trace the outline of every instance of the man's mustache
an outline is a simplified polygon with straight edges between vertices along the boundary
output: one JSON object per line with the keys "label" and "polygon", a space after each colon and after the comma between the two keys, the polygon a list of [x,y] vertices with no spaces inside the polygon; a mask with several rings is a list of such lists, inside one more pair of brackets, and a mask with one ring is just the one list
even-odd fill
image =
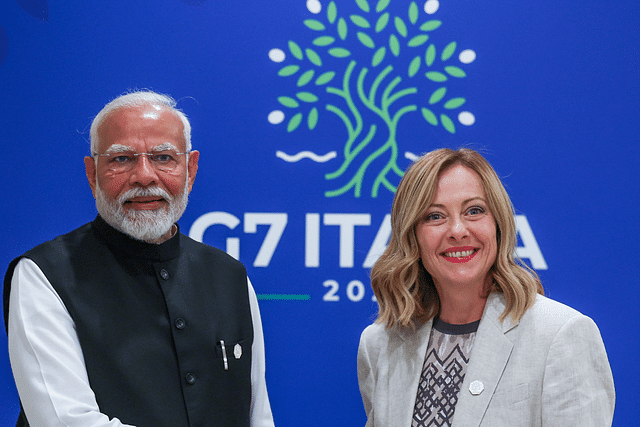
{"label": "man's mustache", "polygon": [[118,197],[118,203],[122,205],[127,202],[134,198],[139,197],[161,197],[168,202],[172,202],[173,200],[172,196],[166,191],[161,188],[157,187],[148,187],[146,188],[134,188],[127,191]]}

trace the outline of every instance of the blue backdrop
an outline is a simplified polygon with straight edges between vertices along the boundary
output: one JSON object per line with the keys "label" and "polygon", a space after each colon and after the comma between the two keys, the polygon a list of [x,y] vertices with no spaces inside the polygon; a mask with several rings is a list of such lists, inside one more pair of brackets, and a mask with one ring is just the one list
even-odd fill
{"label": "blue backdrop", "polygon": [[[368,281],[369,267],[387,240],[386,218],[399,177],[415,155],[437,148],[469,146],[483,150],[502,178],[518,212],[520,255],[539,272],[548,295],[591,316],[599,325],[609,355],[618,394],[614,426],[635,425],[639,378],[637,329],[639,208],[639,3],[554,0],[511,2],[376,0],[272,0],[264,3],[196,0],[111,1],[3,0],[0,4],[0,141],[2,148],[1,266],[30,248],[93,219],[96,212],[84,171],[83,158],[88,152],[88,127],[93,116],[112,98],[131,88],[148,88],[173,95],[192,122],[194,148],[200,150],[200,168],[187,210],[180,223],[183,232],[232,253],[245,263],[259,296],[265,333],[269,393],[277,426],[363,426],[365,418],[357,386],[355,362],[360,331],[375,318],[376,307]],[[0,335],[0,426],[12,426],[19,408],[6,351],[6,336]]]}

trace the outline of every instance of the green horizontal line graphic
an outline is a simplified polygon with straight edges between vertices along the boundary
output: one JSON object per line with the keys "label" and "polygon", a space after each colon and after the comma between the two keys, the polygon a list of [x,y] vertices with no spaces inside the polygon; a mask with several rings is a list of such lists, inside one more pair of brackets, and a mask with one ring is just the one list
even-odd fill
{"label": "green horizontal line graphic", "polygon": [[270,300],[291,301],[307,301],[311,299],[310,295],[306,294],[257,294],[257,300]]}

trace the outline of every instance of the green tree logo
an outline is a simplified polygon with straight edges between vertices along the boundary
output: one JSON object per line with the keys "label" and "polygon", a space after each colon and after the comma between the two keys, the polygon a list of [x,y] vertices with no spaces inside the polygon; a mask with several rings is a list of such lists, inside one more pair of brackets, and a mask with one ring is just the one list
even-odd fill
{"label": "green tree logo", "polygon": [[[432,16],[440,9],[438,0],[428,0],[421,10],[415,1],[410,2],[406,15],[391,13],[389,0],[355,0],[358,12],[341,16],[335,1],[330,1],[324,14],[318,0],[307,0],[307,8],[318,17],[304,20],[304,26],[314,33],[308,47],[289,39],[286,50],[274,49],[268,54],[274,62],[283,62],[277,74],[295,84],[293,92],[277,97],[277,101],[285,111],[275,110],[269,114],[269,121],[274,124],[285,122],[288,133],[306,127],[310,130],[317,129],[325,112],[336,115],[346,128],[347,136],[337,169],[325,175],[325,180],[338,182],[335,189],[324,192],[326,197],[336,197],[352,191],[355,197],[363,195],[366,175],[374,181],[366,191],[376,198],[382,186],[393,193],[404,171],[398,166],[399,151],[397,133],[400,119],[411,113],[420,114],[427,124],[453,134],[457,131],[455,120],[464,125],[475,123],[474,114],[461,110],[467,99],[453,94],[456,80],[466,77],[464,66],[475,60],[475,52],[469,49],[459,52],[455,41],[437,45],[432,41],[434,34],[443,24]],[[322,157],[305,151],[312,160],[324,161],[337,156],[335,152]],[[288,161],[297,161],[306,154],[296,156],[278,155]]]}

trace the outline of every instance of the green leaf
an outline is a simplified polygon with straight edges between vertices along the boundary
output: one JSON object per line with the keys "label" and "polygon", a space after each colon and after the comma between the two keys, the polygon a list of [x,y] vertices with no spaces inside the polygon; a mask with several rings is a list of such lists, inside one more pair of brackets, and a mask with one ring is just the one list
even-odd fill
{"label": "green leaf", "polygon": [[332,0],[327,9],[327,16],[329,23],[333,24],[334,23],[337,16],[337,8],[334,1],[333,2]]}
{"label": "green leaf", "polygon": [[442,87],[434,91],[429,100],[429,103],[433,105],[441,100],[442,100],[446,93],[446,87]]}
{"label": "green leaf", "polygon": [[303,21],[306,26],[311,29],[317,31],[322,31],[326,29],[325,25],[321,22],[317,20],[313,19],[308,19]]}
{"label": "green leaf", "polygon": [[430,111],[430,110],[426,108],[422,108],[422,114],[426,121],[432,125],[436,126],[438,125],[438,121],[434,113]]}
{"label": "green leaf", "polygon": [[376,12],[380,13],[381,12],[389,5],[390,1],[391,0],[379,0],[376,6]]}
{"label": "green leaf", "polygon": [[289,97],[283,96],[277,98],[278,102],[280,102],[283,106],[291,108],[296,108],[300,105],[299,104],[295,99]]}
{"label": "green leaf", "polygon": [[463,105],[466,101],[464,98],[453,98],[451,99],[445,103],[444,108],[447,109],[454,109],[459,107]]}
{"label": "green leaf", "polygon": [[409,66],[408,73],[409,77],[413,77],[419,70],[421,63],[421,58],[420,56],[416,56],[411,62]]}
{"label": "green leaf", "polygon": [[308,116],[308,127],[311,131],[312,130],[316,127],[318,120],[318,112],[317,108],[314,107],[310,112]]}
{"label": "green leaf", "polygon": [[450,42],[445,48],[442,53],[441,57],[442,61],[445,61],[449,59],[454,54],[456,47],[456,42]]}
{"label": "green leaf", "polygon": [[315,72],[314,70],[308,70],[300,76],[297,82],[297,87],[301,87],[307,84],[313,79]]}
{"label": "green leaf", "polygon": [[389,43],[390,49],[394,56],[398,57],[400,52],[400,46],[397,37],[393,34],[390,35]]}
{"label": "green leaf", "polygon": [[433,63],[436,57],[436,51],[435,47],[432,43],[428,48],[425,55],[425,62],[427,66],[431,66]]}
{"label": "green leaf", "polygon": [[278,75],[283,77],[290,76],[294,74],[298,71],[300,67],[297,65],[290,65],[284,67],[278,71]]}
{"label": "green leaf", "polygon": [[422,34],[424,35],[419,35],[414,37],[408,42],[408,46],[411,47],[415,47],[423,45],[427,41],[429,36]]}
{"label": "green leaf", "polygon": [[466,77],[466,73],[461,69],[457,67],[453,66],[448,66],[444,68],[447,73],[454,77],[456,77],[461,78]]}
{"label": "green leaf", "polygon": [[376,24],[375,31],[378,32],[382,31],[387,25],[389,21],[389,13],[384,13],[384,14],[380,16]]}
{"label": "green leaf", "polygon": [[350,56],[351,54],[349,50],[342,48],[333,48],[328,50],[328,53],[332,56],[338,58],[344,58]]}
{"label": "green leaf", "polygon": [[433,71],[432,72],[428,72],[426,73],[426,77],[430,80],[434,82],[444,82],[448,80],[447,76],[442,73]]}
{"label": "green leaf", "polygon": [[370,48],[375,48],[375,45],[372,39],[366,34],[362,32],[358,32],[357,35],[358,38],[363,45]]}
{"label": "green leaf", "polygon": [[329,83],[334,77],[336,73],[332,71],[330,71],[322,74],[316,79],[315,84],[319,86],[322,85]]}
{"label": "green leaf", "polygon": [[302,113],[297,113],[297,114],[293,116],[289,122],[287,127],[287,131],[290,132],[294,131],[299,125],[302,119]]}
{"label": "green leaf", "polygon": [[314,39],[312,43],[317,46],[323,47],[331,44],[334,43],[335,39],[333,37],[329,36],[322,36],[315,39]]}
{"label": "green leaf", "polygon": [[322,66],[322,62],[319,56],[316,52],[309,48],[308,47],[305,51],[306,55],[310,62],[317,66]]}
{"label": "green leaf", "polygon": [[290,40],[288,43],[289,49],[294,57],[298,59],[298,60],[302,60],[303,58],[303,54],[301,49],[294,41]]}
{"label": "green leaf", "polygon": [[443,114],[440,117],[441,122],[444,128],[448,131],[453,134],[455,134],[455,127],[453,122],[447,115]]}
{"label": "green leaf", "polygon": [[315,95],[309,92],[300,92],[296,94],[297,98],[304,102],[310,103],[317,102],[319,98]]}
{"label": "green leaf", "polygon": [[350,18],[353,23],[358,26],[362,28],[370,28],[371,26],[367,20],[363,17],[358,15],[351,15]]}
{"label": "green leaf", "polygon": [[372,61],[372,66],[375,67],[381,63],[384,59],[386,52],[386,48],[383,46],[378,49],[374,55]]}
{"label": "green leaf", "polygon": [[367,0],[356,0],[356,2],[360,8],[361,9],[365,12],[369,12],[370,10],[369,4],[368,4]]}
{"label": "green leaf", "polygon": [[407,33],[408,34],[406,25],[403,20],[399,17],[395,17],[395,18],[394,22],[396,29],[401,36],[406,37],[407,37]]}
{"label": "green leaf", "polygon": [[442,22],[438,20],[429,20],[420,26],[420,30],[425,31],[432,31],[438,28],[442,25]]}
{"label": "green leaf", "polygon": [[416,24],[418,17],[418,8],[416,3],[412,2],[410,5],[409,10],[409,19],[412,24]]}
{"label": "green leaf", "polygon": [[346,22],[344,18],[340,18],[337,25],[338,33],[341,39],[345,40],[347,36],[347,26]]}

